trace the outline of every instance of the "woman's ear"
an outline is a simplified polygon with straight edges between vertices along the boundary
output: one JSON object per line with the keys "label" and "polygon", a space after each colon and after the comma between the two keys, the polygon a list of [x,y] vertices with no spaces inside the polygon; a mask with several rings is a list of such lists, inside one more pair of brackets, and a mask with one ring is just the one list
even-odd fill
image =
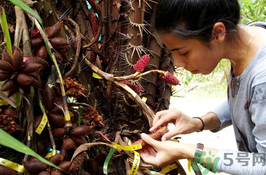
{"label": "woman's ear", "polygon": [[214,24],[212,31],[212,40],[213,40],[220,43],[224,42],[226,34],[224,33],[226,33],[226,29],[224,24],[222,22],[218,22]]}

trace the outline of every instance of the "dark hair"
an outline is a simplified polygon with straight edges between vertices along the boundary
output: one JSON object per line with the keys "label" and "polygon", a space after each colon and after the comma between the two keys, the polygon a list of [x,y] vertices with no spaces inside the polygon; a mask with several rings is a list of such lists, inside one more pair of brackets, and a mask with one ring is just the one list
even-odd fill
{"label": "dark hair", "polygon": [[171,33],[178,37],[183,39],[196,38],[206,43],[208,43],[212,38],[212,33],[213,25],[218,22],[222,22],[226,28],[226,33],[234,37],[233,33],[234,34],[238,34],[237,25],[240,19],[240,7],[237,0],[161,0],[158,5],[156,12],[155,19],[154,23],[157,33],[162,34]]}

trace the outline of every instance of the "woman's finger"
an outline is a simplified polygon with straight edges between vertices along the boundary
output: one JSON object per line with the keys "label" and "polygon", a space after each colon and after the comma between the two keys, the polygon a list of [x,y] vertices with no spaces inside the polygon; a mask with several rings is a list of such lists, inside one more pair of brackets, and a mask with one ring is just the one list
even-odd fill
{"label": "woman's finger", "polygon": [[142,132],[141,137],[143,140],[145,142],[149,145],[153,147],[155,150],[156,148],[156,146],[158,141],[155,140],[148,135],[144,133],[143,134]]}
{"label": "woman's finger", "polygon": [[168,132],[162,136],[161,140],[164,141],[169,140],[173,137],[179,134],[178,130],[175,126],[175,128],[173,128]]}
{"label": "woman's finger", "polygon": [[168,110],[169,111],[162,111],[162,113],[158,114],[157,120],[153,122],[153,126],[150,129],[151,132],[156,131],[159,127],[167,125],[169,123],[174,120],[175,116]]}
{"label": "woman's finger", "polygon": [[145,149],[143,149],[139,151],[139,153],[144,162],[148,163],[149,164],[153,164],[155,159],[156,158],[152,155],[150,155],[150,153]]}
{"label": "woman's finger", "polygon": [[164,115],[165,111],[164,109],[164,111],[160,111],[156,113],[154,118],[153,121],[153,126],[159,119],[160,121],[160,118]]}

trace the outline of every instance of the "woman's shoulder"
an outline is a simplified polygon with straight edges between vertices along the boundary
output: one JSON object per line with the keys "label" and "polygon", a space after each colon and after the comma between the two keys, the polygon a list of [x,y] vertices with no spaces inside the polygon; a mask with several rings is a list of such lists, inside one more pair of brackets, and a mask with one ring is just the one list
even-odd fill
{"label": "woman's shoulder", "polygon": [[259,84],[263,82],[266,82],[266,44],[262,44],[264,45],[261,45],[253,58],[250,64],[247,68],[247,74],[245,76],[249,77],[250,80],[251,78],[254,84]]}

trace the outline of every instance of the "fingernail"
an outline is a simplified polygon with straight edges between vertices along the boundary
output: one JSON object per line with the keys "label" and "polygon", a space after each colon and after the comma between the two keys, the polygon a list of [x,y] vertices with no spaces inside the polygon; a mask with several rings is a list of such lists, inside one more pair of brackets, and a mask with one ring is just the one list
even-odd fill
{"label": "fingernail", "polygon": [[151,131],[153,130],[153,127],[152,127],[148,130]]}
{"label": "fingernail", "polygon": [[147,134],[145,133],[141,133],[141,137],[147,137]]}
{"label": "fingernail", "polygon": [[164,137],[163,136],[161,140],[163,141],[165,141],[168,140]]}

